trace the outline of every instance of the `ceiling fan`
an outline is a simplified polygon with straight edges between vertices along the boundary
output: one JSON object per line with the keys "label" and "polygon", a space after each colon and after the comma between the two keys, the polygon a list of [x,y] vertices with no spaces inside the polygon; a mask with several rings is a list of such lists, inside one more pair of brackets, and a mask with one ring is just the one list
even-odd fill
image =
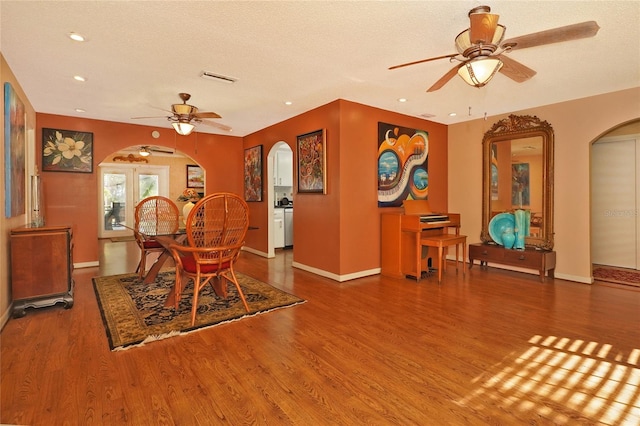
{"label": "ceiling fan", "polygon": [[[187,104],[191,96],[189,93],[178,93],[183,103],[171,104],[171,112],[172,115],[166,116],[178,134],[186,136],[190,134],[195,127],[195,123],[209,125],[227,131],[231,131],[231,128],[225,125],[211,121],[206,121],[206,119],[216,119],[222,117],[214,112],[200,112],[197,107]],[[133,119],[157,118],[159,117],[133,117]]]}
{"label": "ceiling fan", "polygon": [[491,14],[490,6],[479,6],[470,10],[468,15],[470,20],[470,27],[458,35],[455,39],[456,53],[429,58],[392,66],[390,70],[431,61],[448,58],[451,62],[456,61],[460,62],[431,86],[426,92],[432,92],[441,88],[457,74],[468,84],[479,88],[487,84],[498,71],[504,75],[519,83],[523,82],[533,77],[537,72],[523,64],[504,55],[514,50],[592,37],[597,34],[599,27],[595,21],[589,21],[542,31],[509,39],[503,41],[506,29],[503,25],[498,24],[499,15]]}
{"label": "ceiling fan", "polygon": [[174,154],[175,152],[174,151],[164,150],[154,146],[140,146],[139,150],[138,151],[139,155],[146,157],[150,155],[154,152],[159,153]]}

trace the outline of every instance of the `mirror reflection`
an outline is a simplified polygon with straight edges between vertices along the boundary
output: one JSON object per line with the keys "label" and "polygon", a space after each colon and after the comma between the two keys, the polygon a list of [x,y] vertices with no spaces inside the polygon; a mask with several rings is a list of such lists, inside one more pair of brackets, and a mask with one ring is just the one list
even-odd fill
{"label": "mirror reflection", "polygon": [[486,243],[494,242],[489,233],[489,223],[493,217],[501,213],[512,213],[518,210],[526,211],[529,225],[525,238],[525,245],[550,250],[553,246],[553,130],[547,122],[541,121],[536,117],[511,115],[507,118],[496,123],[485,134],[483,141],[483,216],[481,240]]}
{"label": "mirror reflection", "polygon": [[495,142],[491,144],[491,217],[503,212],[512,212],[517,209],[524,209],[530,211],[531,223],[528,236],[540,236],[540,227],[543,216],[543,198],[542,194],[543,182],[543,147],[542,136]]}

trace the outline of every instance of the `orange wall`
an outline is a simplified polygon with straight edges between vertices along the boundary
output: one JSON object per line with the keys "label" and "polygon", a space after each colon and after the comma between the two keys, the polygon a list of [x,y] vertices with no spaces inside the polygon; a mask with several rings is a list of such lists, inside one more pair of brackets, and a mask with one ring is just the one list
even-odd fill
{"label": "orange wall", "polygon": [[[243,188],[242,173],[242,139],[237,137],[203,134],[192,134],[188,136],[179,136],[171,129],[159,128],[72,117],[37,113],[36,153],[42,153],[42,128],[49,128],[92,132],[94,145],[93,158],[93,173],[42,172],[42,180],[45,204],[45,220],[48,225],[69,224],[73,226],[74,236],[74,263],[83,263],[94,262],[98,260],[98,172],[98,164],[104,161],[111,161],[113,153],[129,146],[152,145],[174,148],[191,157],[206,170],[206,192],[224,191],[242,193]],[[151,133],[155,129],[161,133],[158,139],[152,138]],[[40,169],[42,157],[36,156]]]}
{"label": "orange wall", "polygon": [[[25,214],[9,218],[5,218],[5,171],[4,167],[5,149],[4,137],[5,133],[4,122],[5,111],[3,100],[0,107],[1,112],[0,119],[0,131],[2,135],[2,142],[0,146],[0,207],[1,211],[0,216],[0,329],[8,319],[11,300],[10,271],[10,242],[9,235],[11,229],[22,226],[30,220],[25,207]],[[6,62],[2,54],[0,54],[0,80],[2,84],[2,93],[4,93],[4,82],[10,83],[17,95],[24,104],[26,116],[25,125],[26,129],[25,152],[25,165],[26,175],[33,174],[32,166],[34,162],[34,131],[36,120],[36,113],[22,89],[18,81]],[[24,183],[28,185],[28,179]]]}
{"label": "orange wall", "polygon": [[[342,100],[338,100],[242,138],[204,134],[193,134],[187,137],[175,136],[174,130],[48,114],[37,114],[37,152],[41,152],[43,127],[92,132],[94,137],[94,172],[90,174],[50,172],[42,172],[46,207],[45,216],[47,224],[69,224],[73,226],[75,239],[74,262],[79,264],[95,262],[98,258],[98,164],[103,161],[110,161],[114,152],[130,146],[155,145],[174,148],[191,157],[206,170],[206,193],[221,191],[243,193],[243,149],[263,144],[263,165],[270,148],[279,141],[286,141],[296,154],[296,136],[318,129],[326,129],[327,194],[294,194],[296,210],[294,225],[294,262],[340,277],[380,268],[380,212],[390,210],[377,208],[377,129],[379,121],[425,130],[429,133],[429,174],[431,207],[437,211],[447,211],[447,128],[443,125]],[[269,221],[266,197],[263,193],[263,202],[249,203],[252,226],[259,228],[248,233],[247,247],[267,253]],[[159,140],[151,137],[152,130],[160,130]]]}
{"label": "orange wall", "polygon": [[[326,130],[327,194],[298,194],[296,178],[294,196],[295,213],[294,228],[294,263],[328,272],[340,278],[380,268],[380,213],[399,209],[380,209],[377,205],[377,130],[379,121],[425,130],[429,133],[429,196],[431,207],[436,211],[447,211],[447,129],[444,125],[343,100],[338,100],[244,137],[245,148],[262,145],[264,158],[276,142],[283,141],[290,145],[296,158],[296,136],[323,128]],[[250,233],[247,245],[263,252],[267,251],[268,206],[264,203],[251,203],[252,223],[258,224],[260,230]]]}

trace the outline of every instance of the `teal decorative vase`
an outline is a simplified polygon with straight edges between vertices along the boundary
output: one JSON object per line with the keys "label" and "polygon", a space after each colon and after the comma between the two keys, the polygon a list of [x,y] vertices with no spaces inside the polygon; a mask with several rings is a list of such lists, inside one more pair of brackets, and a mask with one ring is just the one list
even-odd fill
{"label": "teal decorative vase", "polygon": [[516,236],[515,241],[514,248],[519,249],[525,249],[525,236],[529,235],[530,212],[520,209],[519,209],[514,212],[516,232],[515,235]]}
{"label": "teal decorative vase", "polygon": [[512,249],[514,246],[516,240],[516,236],[512,229],[507,229],[502,233],[501,238],[503,246],[507,249]]}

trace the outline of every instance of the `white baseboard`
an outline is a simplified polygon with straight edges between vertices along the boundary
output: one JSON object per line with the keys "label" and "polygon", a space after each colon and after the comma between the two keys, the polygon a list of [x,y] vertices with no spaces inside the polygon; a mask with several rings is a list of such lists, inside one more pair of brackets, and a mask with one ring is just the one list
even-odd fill
{"label": "white baseboard", "polygon": [[94,267],[98,267],[99,265],[99,261],[92,261],[90,262],[86,262],[74,263],[73,265],[75,270],[76,269],[87,268]]}
{"label": "white baseboard", "polygon": [[258,255],[262,257],[269,258],[268,254],[264,252],[248,247],[247,248],[246,246],[241,249],[244,251],[250,252],[250,253]]}
{"label": "white baseboard", "polygon": [[380,274],[381,272],[381,268],[375,268],[370,270],[364,271],[360,271],[353,273],[344,275],[340,275],[336,274],[316,268],[296,262],[292,262],[292,266],[333,280],[340,282],[356,279],[368,276]]}

